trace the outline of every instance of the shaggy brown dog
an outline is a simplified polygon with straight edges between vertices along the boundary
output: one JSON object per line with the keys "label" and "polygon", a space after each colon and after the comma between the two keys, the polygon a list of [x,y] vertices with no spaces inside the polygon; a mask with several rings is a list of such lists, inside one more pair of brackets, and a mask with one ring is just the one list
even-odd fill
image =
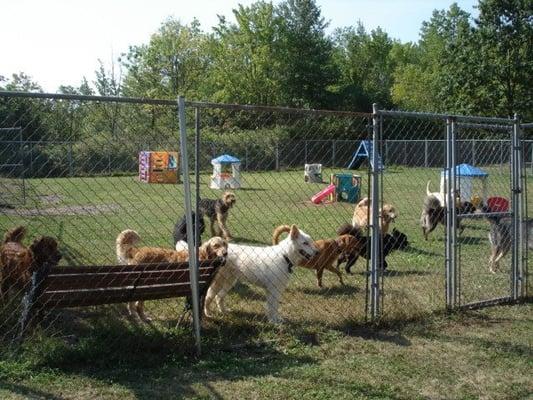
{"label": "shaggy brown dog", "polygon": [[[169,249],[154,247],[136,247],[141,239],[138,233],[133,230],[125,230],[120,233],[116,240],[116,253],[119,263],[131,265],[149,263],[166,263],[187,262],[189,259],[188,251],[184,250],[180,251]],[[199,248],[199,260],[201,261],[218,257],[227,257],[227,241],[219,237],[214,237],[203,243]],[[128,309],[131,315],[145,322],[151,321],[144,313],[144,301],[128,302]]]}
{"label": "shaggy brown dog", "polygon": [[20,226],[7,231],[4,236],[2,244],[0,248],[0,300],[6,299],[10,290],[14,289],[21,290],[25,290],[30,282],[32,273],[39,267],[46,262],[55,265],[60,261],[61,255],[58,249],[57,241],[53,238],[45,236],[35,240],[28,248],[21,243],[26,233],[26,227]]}
{"label": "shaggy brown dog", "polygon": [[[200,212],[207,216],[210,220],[211,236],[221,236],[228,240],[233,239],[226,224],[229,211],[229,209],[233,207],[236,201],[235,193],[229,192],[224,192],[221,198],[216,200],[210,199],[201,199],[198,205]],[[216,221],[218,228],[218,232],[216,232],[214,226]]]}
{"label": "shaggy brown dog", "polygon": [[[322,287],[322,278],[324,269],[328,270],[336,274],[339,278],[341,285],[345,285],[344,284],[340,270],[333,265],[341,254],[347,252],[351,252],[362,245],[356,237],[351,235],[342,235],[334,239],[319,240],[312,242],[318,250],[318,254],[308,260],[304,260],[297,265],[306,268],[316,270],[317,282],[318,287]],[[273,245],[279,244],[279,239],[282,233],[288,233],[291,227],[287,225],[283,225],[276,228],[273,233]]]}
{"label": "shaggy brown dog", "polygon": [[[352,221],[352,225],[360,227],[364,229],[370,224],[368,219],[372,212],[371,208],[370,200],[366,196],[355,207]],[[384,235],[388,233],[390,228],[390,224],[395,221],[398,215],[394,206],[390,204],[384,204],[380,210],[379,214],[380,218],[380,222],[381,234]]]}

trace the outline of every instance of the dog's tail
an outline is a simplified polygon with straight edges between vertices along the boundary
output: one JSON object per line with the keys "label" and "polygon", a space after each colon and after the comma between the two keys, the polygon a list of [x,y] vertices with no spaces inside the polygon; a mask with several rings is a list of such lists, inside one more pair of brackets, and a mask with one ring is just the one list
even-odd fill
{"label": "dog's tail", "polygon": [[120,264],[128,264],[135,255],[136,251],[136,246],[141,239],[139,235],[136,231],[127,229],[123,231],[117,236],[116,243],[116,251],[117,259]]}
{"label": "dog's tail", "polygon": [[428,196],[432,195],[432,191],[431,193],[429,186],[430,187],[431,182],[429,179],[426,186],[426,193]]}
{"label": "dog's tail", "polygon": [[3,243],[12,242],[14,242],[21,243],[26,233],[26,228],[23,226],[18,226],[7,231],[4,235],[3,239]]}
{"label": "dog's tail", "polygon": [[292,228],[288,225],[279,225],[273,232],[273,237],[272,241],[273,245],[277,245],[278,244],[280,240],[279,240],[282,233],[289,233],[291,229]]}

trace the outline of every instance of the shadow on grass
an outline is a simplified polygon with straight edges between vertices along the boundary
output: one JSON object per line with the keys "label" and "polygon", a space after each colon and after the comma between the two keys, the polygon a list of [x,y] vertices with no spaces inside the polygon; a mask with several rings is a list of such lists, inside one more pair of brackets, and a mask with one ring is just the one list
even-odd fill
{"label": "shadow on grass", "polygon": [[411,254],[420,255],[433,256],[440,257],[438,256],[443,256],[443,254],[434,252],[427,251],[423,249],[419,249],[411,246],[409,246],[401,251]]}
{"label": "shadow on grass", "polygon": [[32,399],[39,399],[62,400],[66,398],[64,397],[57,396],[49,392],[44,391],[27,387],[22,384],[18,383],[10,383],[0,382],[0,390],[8,391],[8,392],[22,396],[23,398]]}
{"label": "shadow on grass", "polygon": [[487,243],[488,245],[488,240],[484,238],[467,236],[460,235],[462,236],[459,236],[457,241],[459,244],[474,245],[478,245],[483,243]]}
{"label": "shadow on grass", "polygon": [[266,191],[270,189],[264,188],[258,188],[246,187],[242,187],[238,189],[240,190],[238,191]]}
{"label": "shadow on grass", "polygon": [[396,270],[388,269],[384,271],[384,276],[390,277],[415,276],[423,276],[436,274],[439,272],[437,271],[431,272],[431,271],[409,270]]}
{"label": "shadow on grass", "polygon": [[[197,396],[206,390],[209,398],[222,398],[210,381],[217,380],[239,380],[269,376],[293,367],[299,367],[316,363],[313,358],[279,350],[277,340],[259,342],[255,340],[266,332],[275,336],[279,333],[279,328],[261,321],[262,316],[251,313],[236,312],[222,321],[213,320],[204,322],[202,358],[196,358],[194,340],[190,329],[167,329],[160,327],[134,326],[124,319],[107,316],[90,318],[90,321],[74,321],[70,315],[67,319],[72,323],[67,327],[57,319],[53,338],[48,336],[49,332],[38,331],[24,343],[19,351],[10,355],[7,361],[13,365],[30,360],[31,365],[21,374],[31,376],[37,375],[42,371],[64,377],[83,377],[101,382],[102,386],[113,385],[132,393],[135,398],[181,398],[187,396]],[[25,396],[61,399],[48,393],[36,391],[18,382],[22,377],[14,377],[12,382],[0,384],[0,388]]]}
{"label": "shadow on grass", "polygon": [[334,286],[320,288],[318,287],[307,287],[299,288],[298,291],[306,294],[323,296],[334,295],[339,296],[337,295],[351,296],[356,294],[360,292],[361,288],[353,286],[347,284],[343,285],[338,284]]}

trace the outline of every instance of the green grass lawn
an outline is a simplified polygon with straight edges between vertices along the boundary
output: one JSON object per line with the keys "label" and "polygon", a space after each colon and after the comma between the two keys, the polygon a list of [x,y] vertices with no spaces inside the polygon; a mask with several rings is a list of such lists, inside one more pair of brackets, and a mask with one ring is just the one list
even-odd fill
{"label": "green grass lawn", "polygon": [[[199,362],[190,359],[192,345],[189,328],[173,328],[182,308],[182,300],[148,301],[147,312],[156,319],[152,327],[139,327],[127,319],[122,305],[51,313],[18,354],[9,353],[0,366],[0,392],[26,397],[77,398],[169,397],[224,398],[357,398],[517,398],[527,395],[531,333],[531,306],[505,307],[449,318],[435,314],[444,309],[444,227],[438,227],[426,242],[420,233],[419,218],[427,180],[431,179],[433,191],[438,189],[439,169],[389,167],[383,177],[385,201],[393,203],[400,213],[395,227],[408,235],[410,243],[408,250],[394,253],[388,258],[390,269],[384,280],[384,330],[375,331],[365,328],[365,262],[361,259],[341,287],[335,275],[325,272],[323,289],[318,288],[312,271],[297,268],[282,301],[281,312],[287,323],[280,329],[265,323],[263,290],[240,283],[227,299],[232,313],[205,322],[205,355]],[[0,214],[0,231],[20,223],[29,226],[30,236],[44,234],[58,237],[64,257],[62,264],[82,264],[115,263],[114,240],[121,229],[137,229],[146,245],[170,246],[174,221],[183,214],[183,185],[146,185],[132,176],[117,177],[37,179],[27,180],[27,204]],[[325,185],[304,183],[302,171],[243,173],[244,189],[237,191],[237,203],[227,222],[237,242],[269,244],[274,226],[295,223],[314,238],[332,238],[338,225],[351,220],[353,204],[339,203],[318,206],[310,203],[310,197]],[[469,220],[459,240],[463,302],[509,295],[510,255],[505,258],[499,274],[488,273],[488,222]],[[488,167],[489,195],[509,197],[509,171]],[[20,310],[15,300],[0,309],[0,332],[5,344]],[[202,175],[201,197],[217,197],[221,192],[208,189],[209,174]],[[369,181],[365,171],[361,171],[364,195]],[[335,170],[326,169],[325,177]]]}

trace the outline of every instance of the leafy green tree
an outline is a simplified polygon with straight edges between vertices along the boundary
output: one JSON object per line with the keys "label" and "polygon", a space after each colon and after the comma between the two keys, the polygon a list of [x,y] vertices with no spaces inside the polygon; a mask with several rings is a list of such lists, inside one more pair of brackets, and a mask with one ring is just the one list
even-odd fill
{"label": "leafy green tree", "polygon": [[191,24],[185,25],[170,17],[151,38],[148,45],[132,46],[122,60],[127,72],[124,82],[124,94],[134,96],[174,99],[180,94],[192,99],[196,99],[200,96],[202,84],[206,78],[207,68],[210,62],[210,58],[206,51],[207,38],[200,28],[199,22],[195,19]]}
{"label": "leafy green tree", "polygon": [[214,33],[210,41],[210,51],[212,55],[213,61],[208,73],[213,101],[250,103],[259,104],[281,104],[281,86],[279,44],[280,18],[275,15],[274,8],[271,3],[260,1],[248,6],[239,5],[233,12],[236,20],[235,24],[229,24],[224,17],[220,17],[219,23],[214,29]]}
{"label": "leafy green tree", "polygon": [[488,110],[492,113],[504,116],[511,116],[516,112],[527,118],[533,118],[533,2],[529,0],[479,0],[479,17],[476,21],[479,41],[478,51],[479,61],[479,88],[478,95],[483,101]]}
{"label": "leafy green tree", "polygon": [[315,108],[327,106],[328,88],[336,82],[338,76],[338,72],[333,61],[333,42],[324,34],[327,24],[321,14],[320,9],[313,0],[286,0],[277,6],[277,12],[281,20],[281,30],[280,34],[281,50],[279,54],[280,71],[280,82],[283,89],[283,101],[286,105]]}
{"label": "leafy green tree", "polygon": [[[393,82],[393,74],[397,58],[393,58],[392,50],[400,44],[394,41],[381,28],[373,29],[369,35],[360,21],[355,29],[351,27],[339,30],[335,32],[336,54],[336,61],[341,72],[340,84],[343,89],[341,93],[345,99],[345,104],[360,110],[370,111],[372,103],[376,102],[383,106],[388,107],[392,105],[390,92]],[[356,101],[351,104],[350,98]],[[360,94],[355,98],[353,94]]]}
{"label": "leafy green tree", "polygon": [[468,112],[472,109],[471,98],[471,91],[475,84],[471,79],[471,69],[475,64],[475,58],[473,54],[472,29],[470,23],[470,15],[454,3],[447,11],[441,10],[434,10],[431,20],[423,23],[421,30],[421,39],[415,52],[419,57],[407,63],[399,64],[394,73],[394,83],[392,89],[392,100],[401,107],[423,111],[454,112]]}

